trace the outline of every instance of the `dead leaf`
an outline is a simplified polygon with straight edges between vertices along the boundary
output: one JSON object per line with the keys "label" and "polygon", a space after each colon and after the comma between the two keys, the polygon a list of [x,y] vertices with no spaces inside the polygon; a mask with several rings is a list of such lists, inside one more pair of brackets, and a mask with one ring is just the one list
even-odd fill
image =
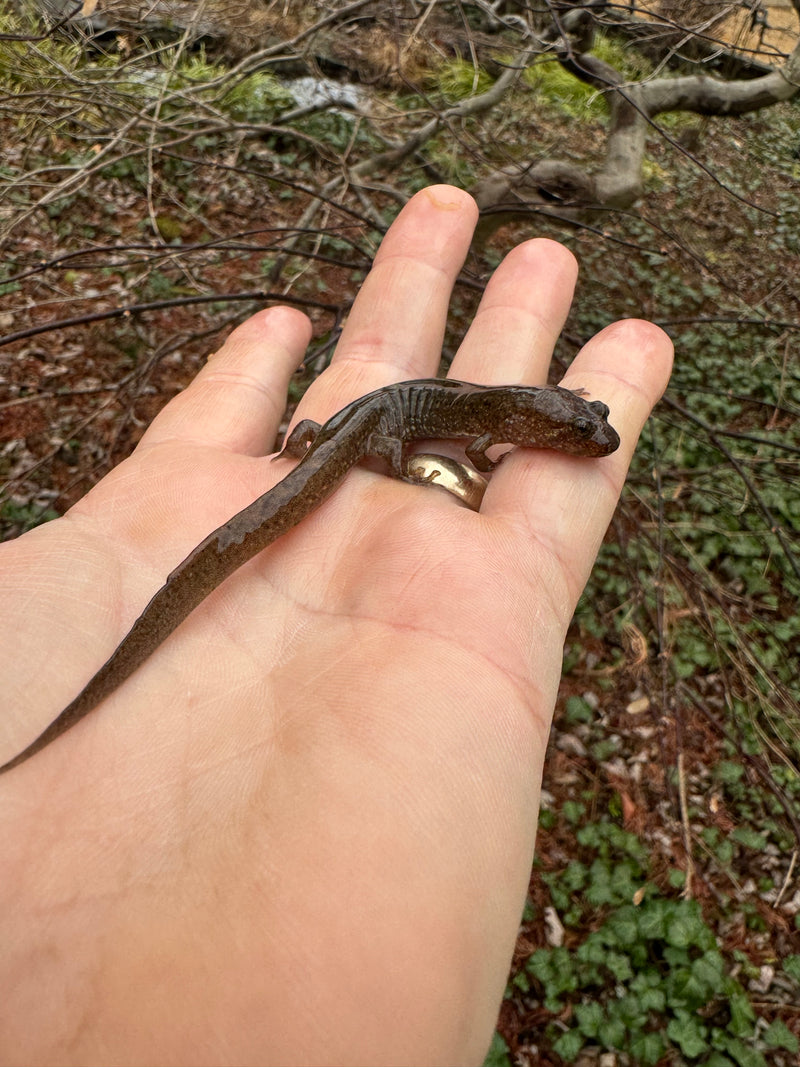
{"label": "dead leaf", "polygon": [[630,714],[639,714],[647,710],[650,706],[650,701],[648,696],[642,696],[630,702],[626,707],[626,712]]}
{"label": "dead leaf", "polygon": [[634,659],[631,665],[634,669],[641,667],[647,661],[648,655],[648,650],[646,638],[640,629],[629,622],[623,629],[622,637],[629,655]]}

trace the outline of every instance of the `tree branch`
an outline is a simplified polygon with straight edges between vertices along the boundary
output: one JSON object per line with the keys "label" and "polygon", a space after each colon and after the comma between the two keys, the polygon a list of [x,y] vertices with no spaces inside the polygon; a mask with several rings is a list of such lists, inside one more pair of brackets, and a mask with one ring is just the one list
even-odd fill
{"label": "tree branch", "polygon": [[[493,231],[525,210],[555,215],[578,224],[600,210],[629,208],[640,199],[643,189],[643,166],[647,134],[656,115],[669,111],[687,111],[704,115],[739,115],[794,98],[800,89],[800,42],[781,67],[759,78],[727,81],[706,75],[660,78],[639,83],[626,83],[617,70],[588,52],[576,54],[565,34],[558,59],[562,66],[576,77],[605,94],[611,111],[605,159],[599,171],[593,176],[571,162],[556,159],[532,161],[495,171],[472,189],[484,215],[477,238],[484,242]],[[584,24],[580,24],[581,44],[590,43]]]}

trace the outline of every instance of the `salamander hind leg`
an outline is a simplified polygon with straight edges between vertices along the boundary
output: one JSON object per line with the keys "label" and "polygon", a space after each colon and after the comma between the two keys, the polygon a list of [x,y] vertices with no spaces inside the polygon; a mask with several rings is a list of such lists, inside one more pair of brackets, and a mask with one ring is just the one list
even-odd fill
{"label": "salamander hind leg", "polygon": [[273,457],[274,460],[287,457],[302,459],[310,448],[320,430],[320,424],[310,420],[302,420],[293,429],[284,442],[282,450]]}

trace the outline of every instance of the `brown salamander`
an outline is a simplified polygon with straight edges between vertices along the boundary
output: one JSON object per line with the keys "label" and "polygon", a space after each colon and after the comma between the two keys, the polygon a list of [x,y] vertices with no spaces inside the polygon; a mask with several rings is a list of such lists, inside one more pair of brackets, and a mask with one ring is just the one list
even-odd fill
{"label": "brown salamander", "polygon": [[385,458],[390,475],[420,484],[407,470],[407,446],[417,440],[471,438],[465,454],[479,471],[489,471],[496,465],[485,453],[494,444],[554,449],[572,455],[594,457],[608,455],[619,446],[619,437],[608,421],[609,407],[558,387],[501,386],[489,387],[442,379],[424,379],[388,385],[350,403],[321,426],[307,420],[295,426],[281,453],[301,460],[285,478],[204,539],[167,577],[115,650],[72,701],[44,731],[19,754],[0,767],[0,774],[20,764],[65,732],[123,683],[158,647],[211,591],[245,562],[296,525],[332,494],[353,466],[367,456]]}

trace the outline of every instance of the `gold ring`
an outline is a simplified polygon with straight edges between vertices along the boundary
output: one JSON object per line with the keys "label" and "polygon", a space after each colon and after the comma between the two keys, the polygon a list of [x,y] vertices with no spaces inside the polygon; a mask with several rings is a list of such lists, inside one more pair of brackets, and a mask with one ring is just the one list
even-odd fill
{"label": "gold ring", "polygon": [[475,470],[449,457],[425,453],[410,456],[406,466],[406,472],[412,480],[444,488],[472,510],[479,511],[488,482]]}

